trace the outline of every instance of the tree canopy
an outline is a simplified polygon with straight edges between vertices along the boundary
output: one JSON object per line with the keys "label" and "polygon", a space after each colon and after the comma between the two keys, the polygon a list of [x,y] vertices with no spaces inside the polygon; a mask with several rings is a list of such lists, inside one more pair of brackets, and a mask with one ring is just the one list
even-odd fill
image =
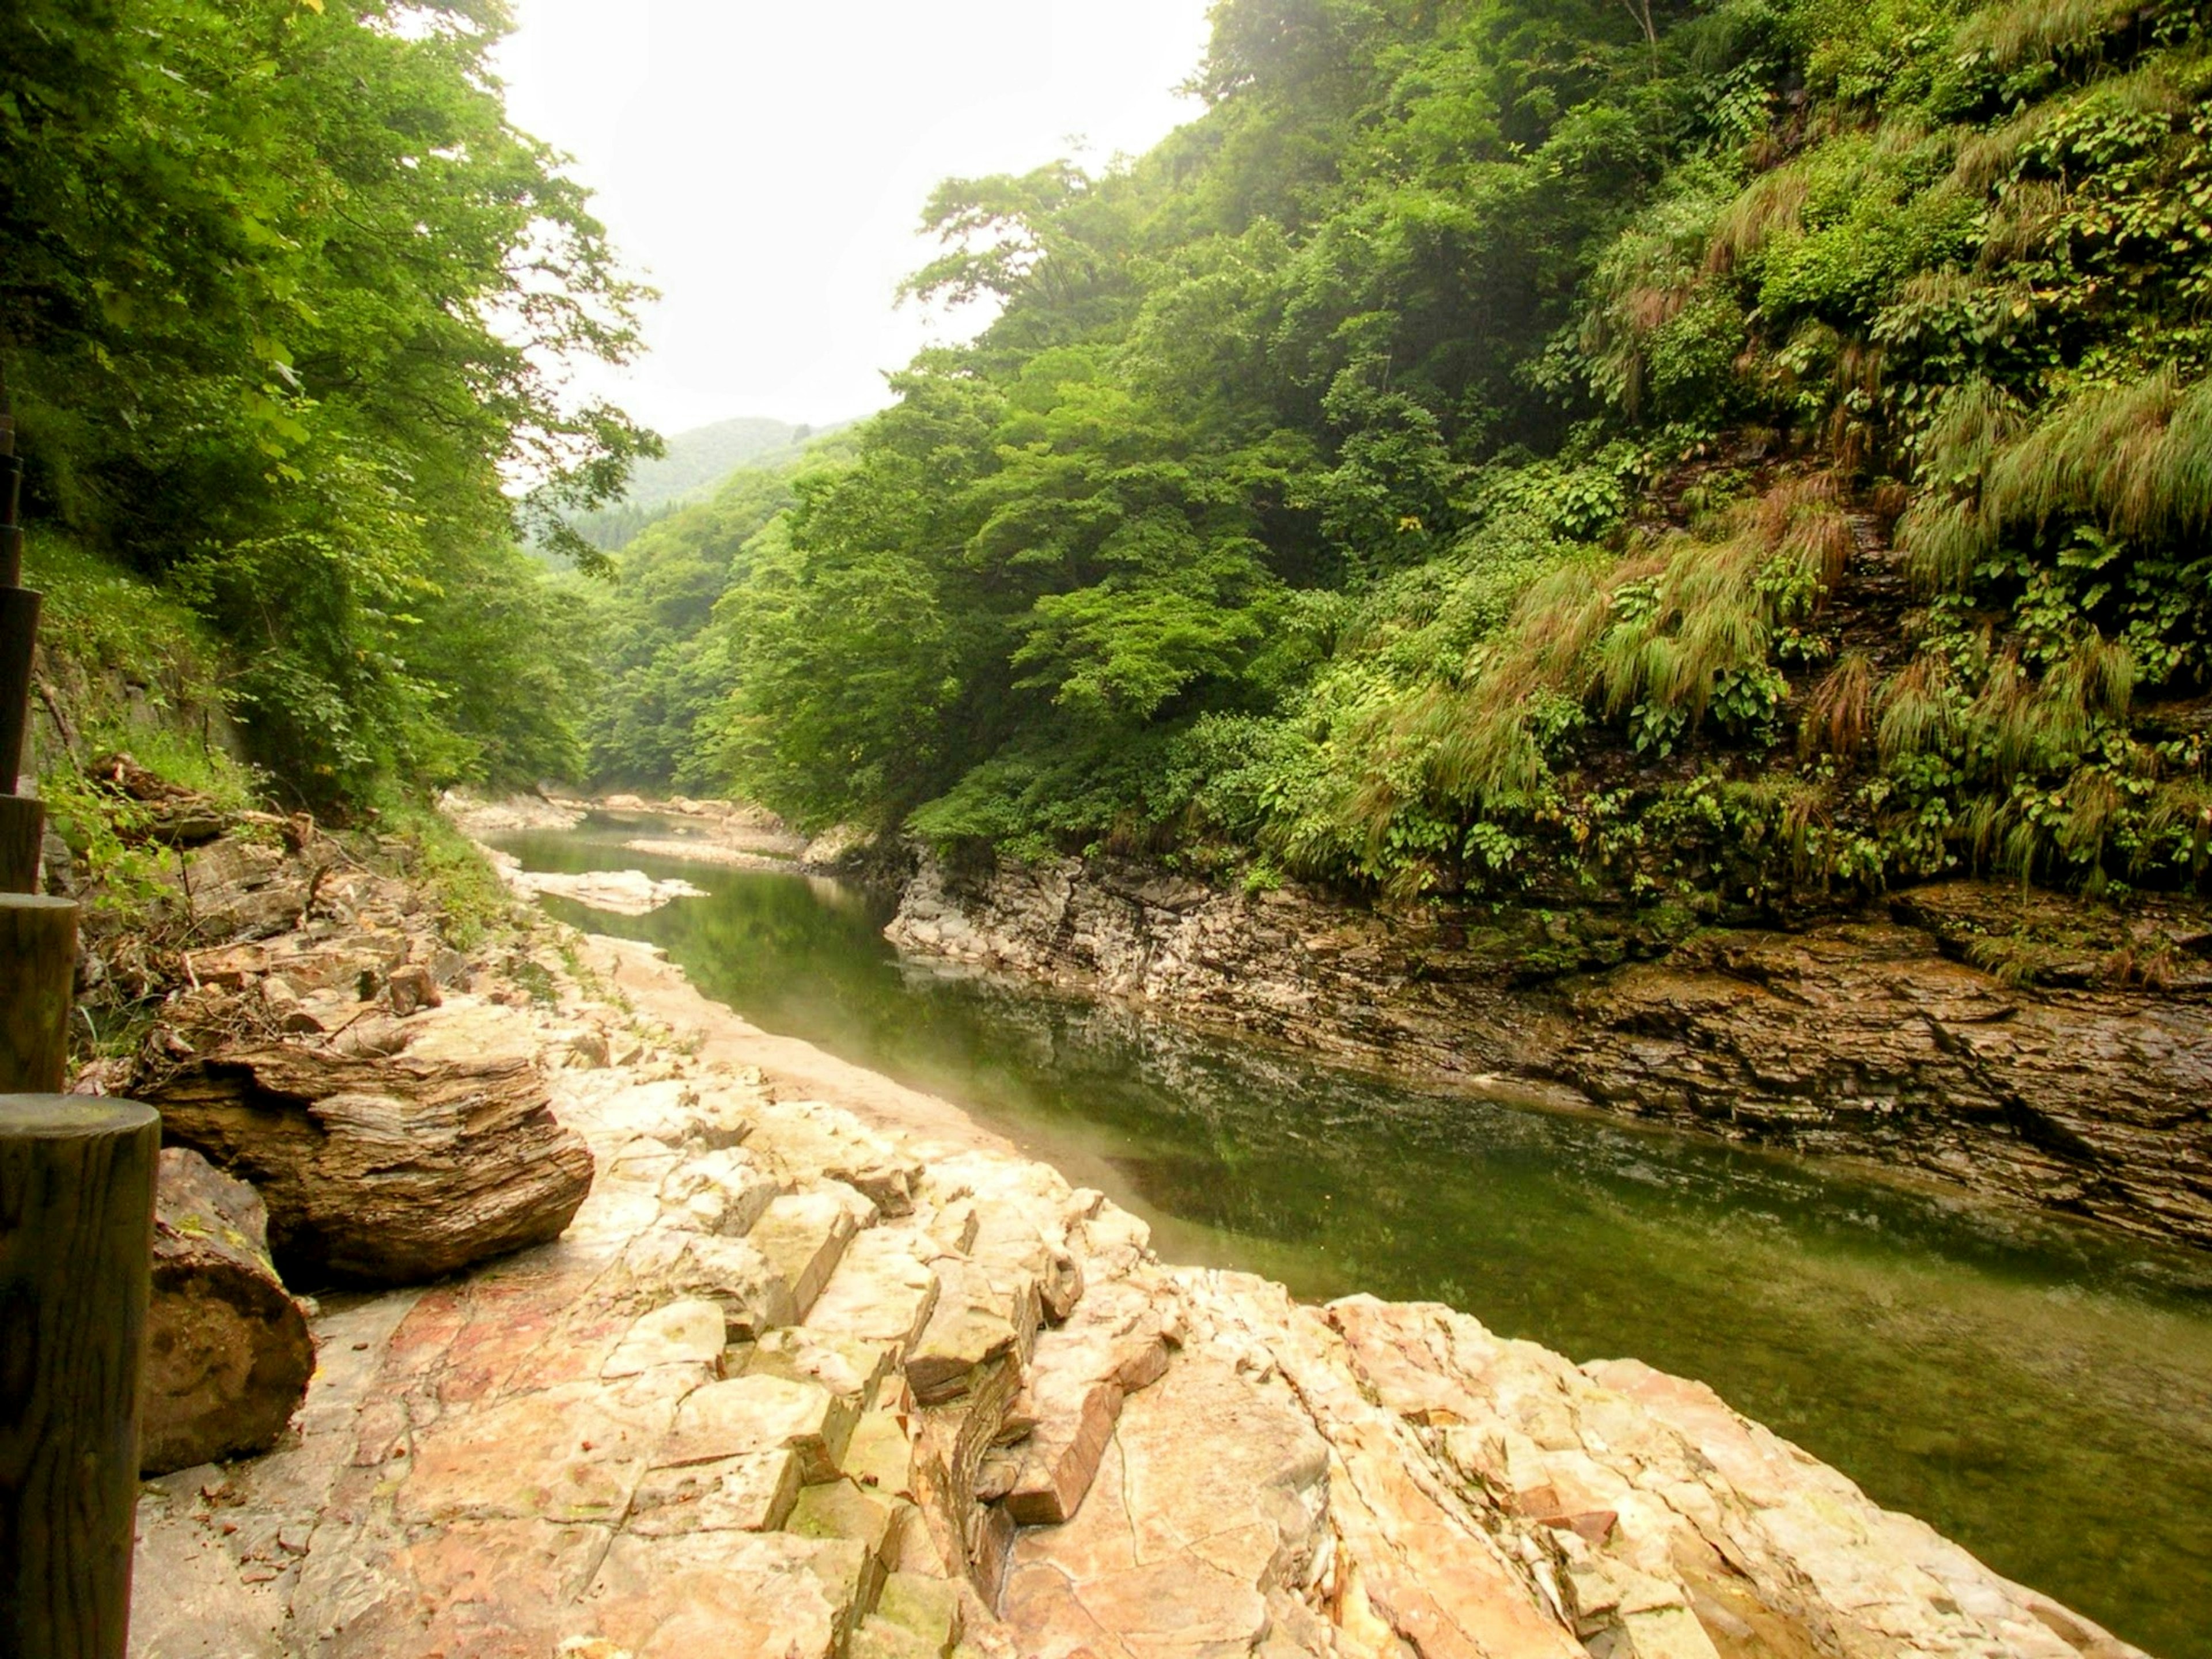
{"label": "tree canopy", "polygon": [[1034,854],[1118,846],[1265,879],[1283,870],[1414,896],[1562,881],[1636,895],[1674,884],[1753,896],[1798,881],[1850,888],[1972,866],[2081,883],[2191,881],[2204,866],[2212,804],[2203,771],[2212,393],[2205,379],[2212,228],[2203,9],[2060,0],[1223,0],[1196,87],[1206,113],[1139,159],[945,184],[927,210],[945,249],[910,284],[921,300],[994,308],[974,343],[921,357],[842,465],[798,481],[716,608],[720,707],[697,727],[692,766],[812,823],[846,817]]}
{"label": "tree canopy", "polygon": [[310,804],[343,804],[387,776],[414,781],[571,769],[587,664],[568,611],[516,550],[521,529],[574,545],[559,520],[619,494],[630,460],[653,442],[614,409],[568,398],[563,365],[582,356],[618,362],[636,348],[631,313],[640,297],[557,156],[510,126],[487,56],[509,21],[499,0],[26,0],[11,10],[0,91],[0,358],[19,411],[34,518],[184,594],[217,629],[233,659],[227,696],[275,779]]}

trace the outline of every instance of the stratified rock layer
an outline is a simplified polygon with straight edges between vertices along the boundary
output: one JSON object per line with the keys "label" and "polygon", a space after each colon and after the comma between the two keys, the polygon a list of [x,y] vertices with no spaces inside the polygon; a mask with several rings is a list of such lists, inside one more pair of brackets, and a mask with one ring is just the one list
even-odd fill
{"label": "stratified rock layer", "polygon": [[[1644,1659],[1857,1655],[2118,1659],[2134,1651],[1863,1496],[1844,1478],[1730,1412],[1706,1389],[1630,1364],[1580,1367],[1443,1308],[1353,1300],[1315,1309],[1250,1276],[1168,1268],[1150,1252],[1143,1223],[975,1132],[949,1107],[872,1082],[879,1116],[780,1093],[741,1056],[792,1052],[703,1004],[646,951],[600,942],[595,963],[641,1008],[683,1020],[696,1040],[556,1074],[555,1107],[595,1155],[595,1188],[563,1238],[433,1289],[363,1298],[322,1319],[325,1356],[295,1448],[216,1480],[198,1472],[156,1486],[143,1527],[134,1652],[331,1659],[671,1659],[708,1653],[775,1659],[896,1659],[917,1654],[1208,1659],[1231,1655]],[[615,1026],[617,1017],[572,997],[556,1018]]]}
{"label": "stratified rock layer", "polygon": [[1672,946],[1626,922],[1532,911],[1462,921],[1353,910],[1291,889],[1249,896],[1108,862],[1014,866],[960,874],[925,858],[889,932],[901,947],[1146,1000],[1165,1011],[1328,1052],[1452,1075],[1518,1079],[1577,1103],[1727,1137],[1887,1162],[1972,1188],[2203,1248],[2212,1248],[2212,978],[2200,959],[2212,936],[2188,926],[2162,933],[2157,957],[2167,988],[2091,989],[2129,951],[2124,928],[2107,957],[2037,961],[2039,986],[2014,986],[1962,960],[2021,905],[1966,884],[1905,895],[1887,915],[1785,932],[1712,930]]}
{"label": "stratified rock layer", "polygon": [[323,1021],[303,1011],[285,1017],[299,1041],[210,1034],[219,1005],[194,1007],[200,1042],[139,1086],[139,1097],[162,1112],[165,1137],[253,1184],[269,1208],[270,1249],[292,1283],[416,1283],[560,1236],[589,1190],[592,1162],[584,1143],[552,1117],[536,1035],[514,1011],[459,998],[398,1020],[365,1003]]}

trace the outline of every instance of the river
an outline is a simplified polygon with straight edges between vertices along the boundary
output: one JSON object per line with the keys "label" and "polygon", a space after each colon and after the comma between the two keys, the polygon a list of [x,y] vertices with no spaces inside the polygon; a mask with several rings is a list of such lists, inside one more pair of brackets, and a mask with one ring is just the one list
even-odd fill
{"label": "river", "polygon": [[506,837],[501,843],[533,870],[642,869],[707,890],[644,918],[617,918],[555,899],[547,908],[578,927],[662,945],[702,990],[754,1023],[965,1106],[978,1121],[1149,1219],[1165,1259],[1253,1269],[1316,1299],[1363,1290],[1391,1298],[1442,1301],[1580,1359],[1628,1355],[1711,1383],[1733,1404],[1845,1472],[1882,1503],[1921,1516],[2002,1571],[2069,1602],[2164,1659],[2212,1659],[2212,1258],[1945,1194],[1874,1181],[1850,1169],[1346,1070],[1255,1041],[1197,1032],[1120,1004],[1067,999],[900,959],[879,936],[885,913],[861,891],[825,880],[658,860],[623,849],[640,826],[596,820],[577,831]]}

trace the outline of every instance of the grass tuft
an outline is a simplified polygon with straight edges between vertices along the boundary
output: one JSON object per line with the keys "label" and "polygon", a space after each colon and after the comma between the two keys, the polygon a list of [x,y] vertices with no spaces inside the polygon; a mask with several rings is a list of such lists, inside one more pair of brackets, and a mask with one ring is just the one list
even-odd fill
{"label": "grass tuft", "polygon": [[1812,692],[1800,730],[1800,754],[1807,760],[1823,751],[1846,762],[1855,759],[1866,747],[1875,731],[1875,666],[1870,655],[1861,649],[1846,652]]}

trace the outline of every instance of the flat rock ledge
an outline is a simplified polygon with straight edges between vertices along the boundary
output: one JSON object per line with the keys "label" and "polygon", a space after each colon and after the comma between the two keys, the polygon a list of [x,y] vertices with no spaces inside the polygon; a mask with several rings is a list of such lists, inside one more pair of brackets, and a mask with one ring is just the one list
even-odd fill
{"label": "flat rock ledge", "polygon": [[1305,1307],[1258,1278],[1163,1265],[1139,1220],[1006,1147],[947,1107],[752,1029],[702,1000],[647,948],[591,940],[583,957],[602,998],[564,984],[561,1005],[531,1013],[554,1072],[554,1113],[593,1153],[594,1187],[564,1237],[434,1286],[325,1301],[314,1322],[320,1363],[294,1436],[267,1457],[155,1481],[142,1508],[132,1651],[144,1659],[313,1655],[320,1659],[899,1659],[914,1655],[1164,1659],[1237,1655],[1631,1659],[1917,1655],[2057,1659],[2136,1652],[2048,1599],[2014,1584],[1691,1383],[1627,1361],[1580,1366],[1446,1309],[1355,1299]]}

